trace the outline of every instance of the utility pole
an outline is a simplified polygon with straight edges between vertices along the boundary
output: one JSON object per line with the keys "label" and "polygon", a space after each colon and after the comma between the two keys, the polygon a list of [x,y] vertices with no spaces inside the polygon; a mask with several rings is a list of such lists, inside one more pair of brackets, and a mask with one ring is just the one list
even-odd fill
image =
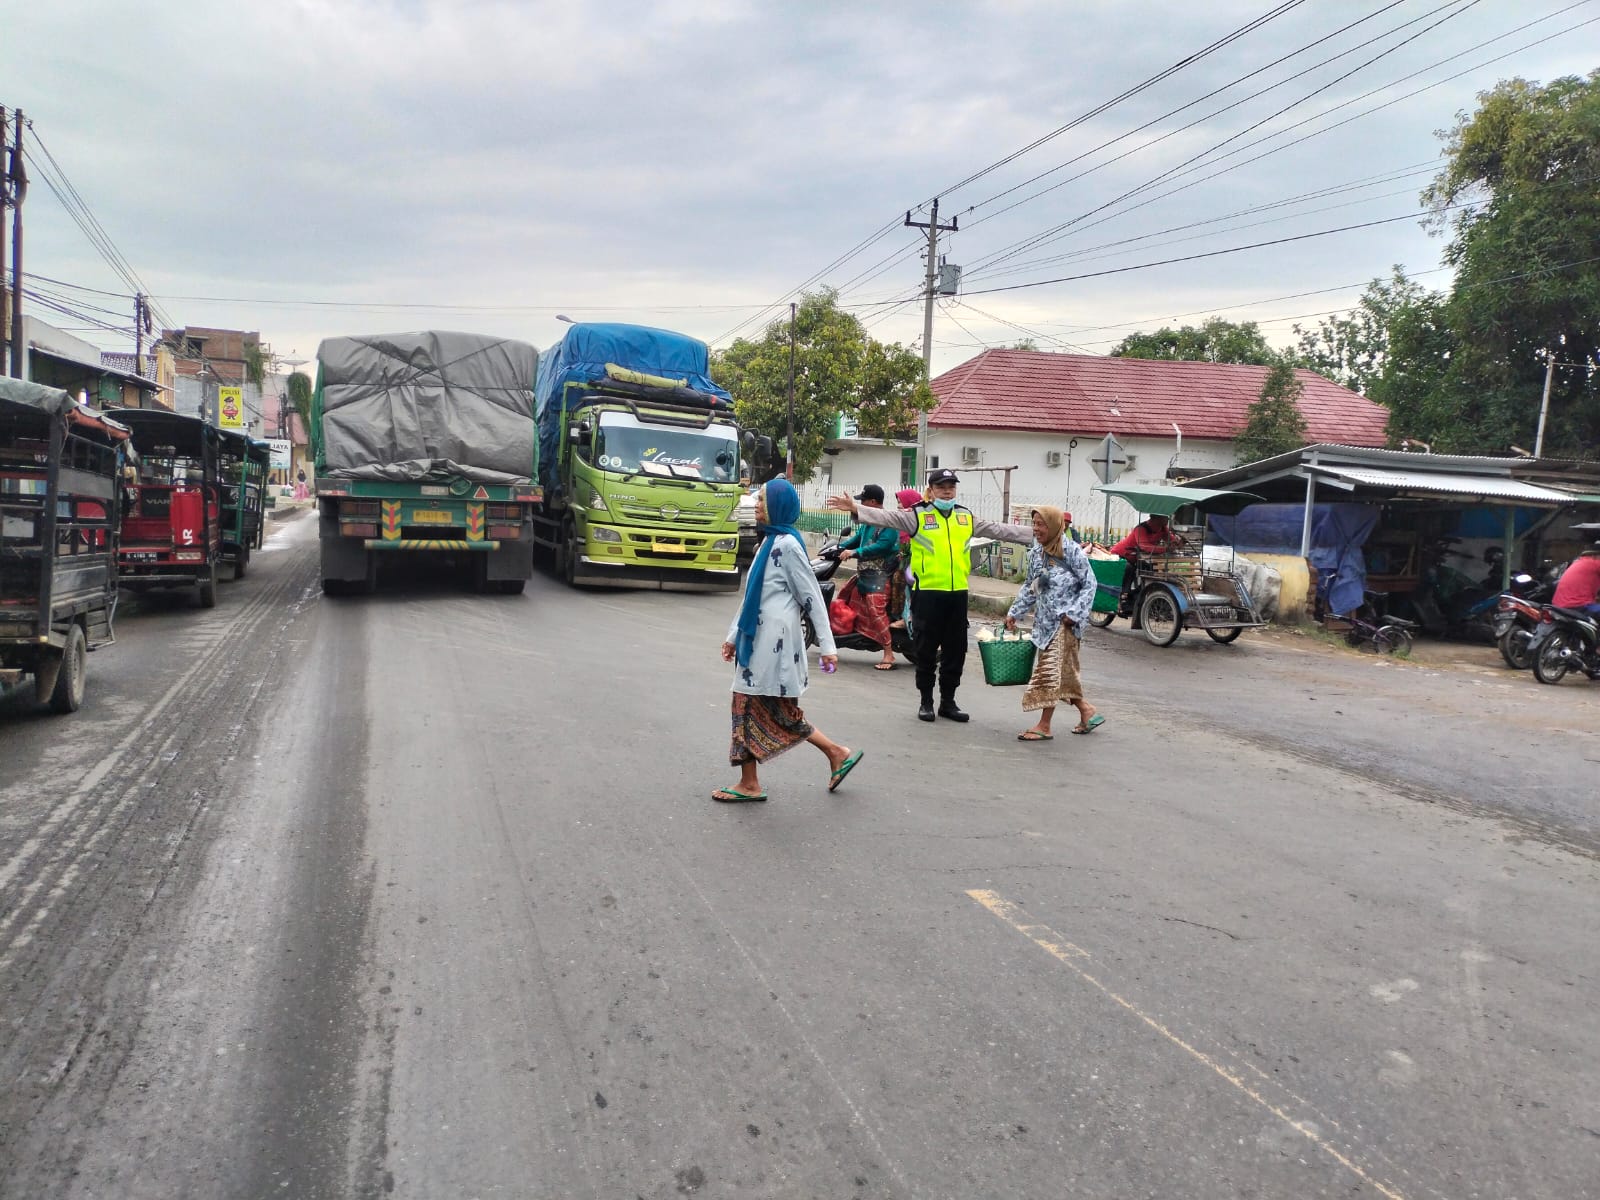
{"label": "utility pole", "polygon": [[[939,200],[935,198],[932,204],[929,222],[914,222],[908,209],[904,226],[927,229],[928,233],[928,246],[926,255],[924,329],[922,347],[926,381],[931,383],[931,363],[933,318],[937,276],[937,248],[938,234],[942,231],[955,232],[958,228],[958,219],[952,219],[948,225],[941,226],[938,221]],[[917,470],[916,478],[921,484],[926,484],[928,422],[926,413],[919,413],[918,420]]]}
{"label": "utility pole", "polygon": [[798,304],[791,302],[789,333],[790,347],[787,398],[786,469],[785,477],[788,482],[793,483],[795,465],[794,392],[796,347],[795,324]]}
{"label": "utility pole", "polygon": [[11,348],[10,358],[11,374],[19,378],[23,377],[22,301],[23,253],[23,227],[21,209],[25,197],[27,181],[23,160],[23,139],[24,113],[19,109],[14,112],[14,135],[11,148],[9,182],[12,212],[12,269]]}
{"label": "utility pole", "polygon": [[[6,277],[5,215],[10,203],[8,147],[9,149],[9,133],[7,129],[7,110],[0,105],[0,293],[4,292]],[[0,352],[0,373],[9,373],[8,356]],[[9,327],[0,331],[0,339],[9,349]],[[3,321],[7,306],[0,302],[0,321]]]}
{"label": "utility pole", "polygon": [[136,293],[134,311],[135,351],[135,374],[143,375],[142,354],[143,350],[144,314],[144,298],[142,293]]}
{"label": "utility pole", "polygon": [[1547,352],[1547,367],[1538,422],[1534,451],[1534,458],[1539,459],[1542,455],[1542,448],[1555,363],[1553,349]]}

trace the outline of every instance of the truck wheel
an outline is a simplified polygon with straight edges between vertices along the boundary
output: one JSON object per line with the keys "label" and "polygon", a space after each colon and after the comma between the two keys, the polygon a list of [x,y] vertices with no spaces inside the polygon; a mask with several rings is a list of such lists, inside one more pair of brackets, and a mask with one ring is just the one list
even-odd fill
{"label": "truck wheel", "polygon": [[69,714],[78,711],[83,699],[85,687],[87,646],[82,628],[76,624],[71,627],[66,646],[62,652],[62,658],[54,687],[49,700],[49,708],[57,714]]}
{"label": "truck wheel", "polygon": [[503,579],[494,582],[493,590],[503,595],[520,595],[525,591],[526,579]]}
{"label": "truck wheel", "polygon": [[208,575],[200,581],[198,589],[198,599],[200,607],[208,609],[216,607],[217,588],[216,567],[214,562],[208,566]]}
{"label": "truck wheel", "polygon": [[563,522],[560,553],[561,569],[564,581],[570,586],[576,586],[577,578],[577,561],[579,553],[574,522],[569,518]]}
{"label": "truck wheel", "polygon": [[234,568],[233,577],[234,581],[239,581],[245,577],[250,555],[248,544],[242,546],[233,564]]}

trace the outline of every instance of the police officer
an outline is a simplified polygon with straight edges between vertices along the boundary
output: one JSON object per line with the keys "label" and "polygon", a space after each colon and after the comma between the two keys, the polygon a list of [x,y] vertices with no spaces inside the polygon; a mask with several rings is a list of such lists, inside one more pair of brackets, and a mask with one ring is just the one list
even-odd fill
{"label": "police officer", "polygon": [[[911,568],[915,579],[911,608],[916,664],[916,683],[920,694],[919,719],[931,722],[938,716],[964,723],[970,716],[955,703],[967,649],[968,611],[968,578],[971,570],[970,541],[975,535],[1024,544],[1034,540],[1031,526],[996,523],[982,519],[955,501],[959,478],[954,471],[944,467],[929,473],[928,498],[910,508],[892,511],[861,506],[849,494],[830,497],[828,507],[850,513],[863,524],[889,527],[910,533]],[[932,697],[937,683],[940,701],[936,711]]]}

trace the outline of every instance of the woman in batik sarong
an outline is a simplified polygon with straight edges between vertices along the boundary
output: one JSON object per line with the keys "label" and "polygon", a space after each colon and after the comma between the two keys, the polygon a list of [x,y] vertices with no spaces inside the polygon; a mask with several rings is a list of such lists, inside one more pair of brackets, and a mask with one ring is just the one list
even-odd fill
{"label": "woman in batik sarong", "polygon": [[1035,725],[1017,736],[1020,742],[1049,741],[1055,708],[1063,701],[1077,708],[1080,720],[1071,733],[1090,734],[1105,721],[1084,698],[1080,679],[1079,646],[1096,591],[1096,579],[1084,550],[1075,542],[1062,536],[1067,522],[1062,509],[1042,506],[1031,511],[1035,541],[1027,551],[1027,577],[1004,622],[1008,631],[1016,629],[1017,620],[1031,611],[1035,614],[1031,638],[1036,648],[1033,674],[1023,695],[1022,709],[1041,713]]}
{"label": "woman in batik sarong", "polygon": [[822,666],[831,670],[838,660],[823,598],[803,542],[794,525],[800,514],[799,496],[788,482],[777,478],[764,485],[757,497],[756,513],[761,540],[748,572],[743,602],[721,648],[723,660],[734,663],[730,763],[741,770],[738,784],[716,790],[711,798],[725,803],[767,800],[758,775],[758,766],[804,740],[826,755],[830,769],[829,791],[836,790],[863,755],[832,741],[808,722],[798,703],[810,681],[802,618],[807,618],[819,641]]}

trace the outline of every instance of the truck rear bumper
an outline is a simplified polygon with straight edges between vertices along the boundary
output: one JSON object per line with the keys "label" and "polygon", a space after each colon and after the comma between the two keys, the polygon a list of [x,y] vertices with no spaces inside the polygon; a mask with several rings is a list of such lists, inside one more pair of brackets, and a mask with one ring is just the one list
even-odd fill
{"label": "truck rear bumper", "polygon": [[705,569],[620,563],[581,556],[576,565],[574,581],[584,586],[689,592],[726,592],[737,590],[740,584],[740,574],[736,566],[723,569]]}

